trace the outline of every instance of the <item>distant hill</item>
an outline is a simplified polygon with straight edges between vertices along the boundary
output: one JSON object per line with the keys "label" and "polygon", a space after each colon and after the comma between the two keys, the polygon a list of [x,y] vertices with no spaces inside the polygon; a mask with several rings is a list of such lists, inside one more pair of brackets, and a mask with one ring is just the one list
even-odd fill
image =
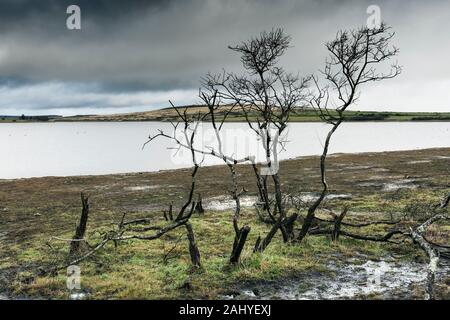
{"label": "distant hill", "polygon": [[[79,115],[66,117],[54,116],[35,116],[26,118],[6,116],[1,120],[5,122],[16,121],[81,121],[177,121],[181,119],[173,108],[164,108],[162,109],[149,111],[104,115]],[[450,112],[446,113],[410,112],[387,112],[365,111],[346,111],[345,117],[345,121],[450,121]],[[236,108],[229,112],[231,106],[222,106],[216,113],[217,120],[221,121],[228,112],[226,122],[241,122],[246,121],[245,117],[240,109]],[[307,108],[296,111],[290,118],[290,122],[316,122],[321,121],[315,110]],[[208,109],[204,106],[198,105],[192,105],[188,106],[176,108],[182,113],[186,110],[186,115],[206,114]],[[256,114],[249,110],[249,120],[256,120]],[[203,119],[208,122],[208,116]]]}

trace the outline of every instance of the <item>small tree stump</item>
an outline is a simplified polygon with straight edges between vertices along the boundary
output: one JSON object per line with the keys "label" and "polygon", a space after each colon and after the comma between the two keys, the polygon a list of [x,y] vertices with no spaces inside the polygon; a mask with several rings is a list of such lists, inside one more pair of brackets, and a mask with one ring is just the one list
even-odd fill
{"label": "small tree stump", "polygon": [[230,262],[231,264],[235,264],[239,262],[240,256],[242,252],[244,246],[247,239],[247,237],[250,231],[250,227],[249,226],[245,226],[240,229],[238,234],[236,235],[233,247],[232,253],[230,258]]}
{"label": "small tree stump", "polygon": [[203,214],[205,211],[202,205],[202,199],[200,194],[198,194],[198,200],[195,207],[195,212],[199,214]]}
{"label": "small tree stump", "polygon": [[333,241],[337,241],[339,238],[341,226],[341,224],[348,211],[348,209],[346,206],[339,216],[335,215],[334,216],[334,228],[331,234],[331,240]]}

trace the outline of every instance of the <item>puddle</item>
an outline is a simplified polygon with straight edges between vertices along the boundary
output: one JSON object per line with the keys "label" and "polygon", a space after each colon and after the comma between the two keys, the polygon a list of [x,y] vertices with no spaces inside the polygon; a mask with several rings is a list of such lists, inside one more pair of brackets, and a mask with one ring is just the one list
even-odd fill
{"label": "puddle", "polygon": [[87,294],[82,292],[78,292],[74,293],[71,293],[69,297],[70,297],[71,300],[82,300],[86,298],[87,296]]}
{"label": "puddle", "polygon": [[[213,198],[203,199],[203,205],[205,209],[215,211],[222,211],[235,208],[235,201],[229,196],[218,196]],[[241,207],[252,207],[257,201],[257,196],[241,196],[240,201]]]}
{"label": "puddle", "polygon": [[413,161],[409,161],[405,163],[410,164],[417,164],[426,163],[430,163],[433,161],[429,160],[415,160]]}
{"label": "puddle", "polygon": [[376,180],[380,180],[385,181],[389,179],[398,179],[402,177],[403,176],[399,176],[381,175],[372,175],[364,179],[370,181]]}
{"label": "puddle", "polygon": [[325,200],[342,199],[351,199],[352,197],[351,195],[347,194],[327,194],[329,195],[325,196]]}
{"label": "puddle", "polygon": [[384,183],[383,186],[382,190],[385,191],[395,191],[401,189],[416,189],[418,185],[414,184],[415,180],[409,179],[402,179],[404,180],[399,180],[395,182],[388,183]]}
{"label": "puddle", "polygon": [[[426,265],[418,263],[400,263],[384,261],[369,261],[361,265],[351,264],[340,266],[333,264],[328,265],[329,272],[317,272],[308,274],[298,279],[288,280],[272,283],[259,284],[239,290],[233,293],[222,297],[226,299],[281,299],[289,300],[342,299],[362,298],[374,294],[381,298],[392,299],[410,298],[412,294],[409,286],[415,283],[424,283],[426,279]],[[450,268],[442,265],[438,270],[437,280],[448,274]]]}
{"label": "puddle", "polygon": [[383,183],[377,182],[361,182],[363,183],[359,183],[356,185],[363,187],[378,187],[383,186]]}
{"label": "puddle", "polygon": [[390,171],[389,169],[385,168],[372,168],[371,171],[380,172],[386,172]]}
{"label": "puddle", "polygon": [[161,187],[158,185],[144,185],[142,186],[124,187],[124,190],[131,191],[142,191],[154,189]]}
{"label": "puddle", "polygon": [[344,168],[344,169],[349,170],[359,170],[372,169],[373,167],[374,166],[360,165],[357,165],[353,166],[349,166]]}
{"label": "puddle", "polygon": [[[319,196],[319,194],[318,193],[310,192],[302,192],[299,197],[302,202],[312,202],[316,200]],[[340,199],[351,199],[352,197],[351,195],[347,194],[330,194],[326,195],[324,200],[327,201],[327,200]]]}
{"label": "puddle", "polygon": [[[222,211],[232,209],[235,207],[235,201],[229,196],[218,196],[203,200],[203,205],[205,209],[215,211]],[[315,201],[319,196],[319,194],[314,192],[302,192],[298,197],[300,201],[307,203]],[[251,207],[258,201],[258,197],[254,196],[244,196],[240,198],[241,202],[241,207]],[[350,199],[353,197],[348,194],[329,194],[325,197],[325,201],[329,200],[340,199]]]}

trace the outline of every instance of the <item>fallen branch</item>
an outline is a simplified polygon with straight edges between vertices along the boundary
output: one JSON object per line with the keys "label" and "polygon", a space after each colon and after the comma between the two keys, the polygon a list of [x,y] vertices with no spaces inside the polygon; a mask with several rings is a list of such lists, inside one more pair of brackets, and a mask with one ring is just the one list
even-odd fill
{"label": "fallen branch", "polygon": [[[429,226],[438,221],[443,219],[447,220],[450,219],[449,217],[443,214],[435,214],[415,229],[411,228],[410,231],[410,235],[414,242],[418,244],[425,252],[429,259],[428,269],[427,276],[426,299],[431,300],[436,299],[434,288],[434,284],[437,270],[439,264],[440,252],[438,248],[431,243],[425,238],[424,234]],[[445,208],[448,204],[449,195],[441,203],[440,207]]]}
{"label": "fallen branch", "polygon": [[[352,233],[344,231],[341,230],[339,234],[339,235],[348,237],[359,240],[362,240],[378,242],[390,242],[390,240],[394,235],[398,235],[399,234],[404,235],[404,232],[400,230],[394,230],[390,231],[384,235],[380,236],[369,236],[357,234]],[[309,232],[310,235],[333,235],[334,229],[311,229]]]}
{"label": "fallen branch", "polygon": [[411,229],[411,236],[414,242],[418,244],[425,252],[429,258],[428,270],[427,275],[427,294],[426,299],[430,300],[434,300],[436,298],[434,289],[435,275],[438,267],[439,259],[439,252],[427,241],[425,239],[422,235],[417,229]]}
{"label": "fallen branch", "polygon": [[[376,225],[395,225],[401,222],[400,220],[396,221],[376,221],[364,223],[357,223],[341,222],[341,225],[344,226],[361,228],[364,227]],[[315,218],[316,220],[320,222],[334,224],[334,222],[333,220],[329,220],[316,217]]]}
{"label": "fallen branch", "polygon": [[124,222],[123,221],[123,226],[134,224],[141,224],[148,223],[152,221],[152,219],[148,218],[140,218],[142,219],[137,219]]}

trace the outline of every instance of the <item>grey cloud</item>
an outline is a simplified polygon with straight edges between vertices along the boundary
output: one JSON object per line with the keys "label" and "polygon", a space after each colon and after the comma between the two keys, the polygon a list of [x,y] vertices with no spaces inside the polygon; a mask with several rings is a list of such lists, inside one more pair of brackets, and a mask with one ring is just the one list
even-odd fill
{"label": "grey cloud", "polygon": [[[167,92],[180,89],[195,90],[202,75],[209,71],[219,71],[223,68],[239,71],[240,65],[238,57],[226,49],[226,45],[241,41],[264,30],[274,27],[284,27],[293,37],[293,46],[282,62],[290,70],[306,74],[314,72],[321,67],[325,57],[324,42],[332,38],[338,29],[356,27],[366,23],[366,9],[373,1],[267,1],[248,0],[128,1],[57,0],[27,1],[2,0],[0,4],[0,86],[11,89],[22,86],[38,86],[47,83],[62,83],[68,89],[86,94],[95,93],[114,96],[118,94],[139,95],[143,92]],[[375,1],[381,8],[382,18],[392,25],[397,32],[396,40],[401,49],[400,62],[405,68],[405,73],[389,84],[402,88],[420,85],[424,77],[429,81],[449,80],[450,65],[443,62],[450,52],[450,44],[445,40],[450,30],[450,4],[446,1],[384,1]],[[65,28],[66,8],[70,4],[79,4],[82,12],[82,31],[70,31]],[[373,108],[389,102],[375,99],[379,94],[371,88],[372,95],[362,95],[360,105]],[[94,104],[98,103],[99,113],[110,99],[99,101],[78,101],[79,105],[95,108]],[[50,108],[51,100],[42,98],[39,106],[27,105],[27,109],[40,108]],[[392,107],[407,108],[412,104],[406,99],[404,103],[398,99],[390,102]],[[80,83],[85,84],[81,90],[75,86]],[[115,107],[125,108],[126,104]]]}

